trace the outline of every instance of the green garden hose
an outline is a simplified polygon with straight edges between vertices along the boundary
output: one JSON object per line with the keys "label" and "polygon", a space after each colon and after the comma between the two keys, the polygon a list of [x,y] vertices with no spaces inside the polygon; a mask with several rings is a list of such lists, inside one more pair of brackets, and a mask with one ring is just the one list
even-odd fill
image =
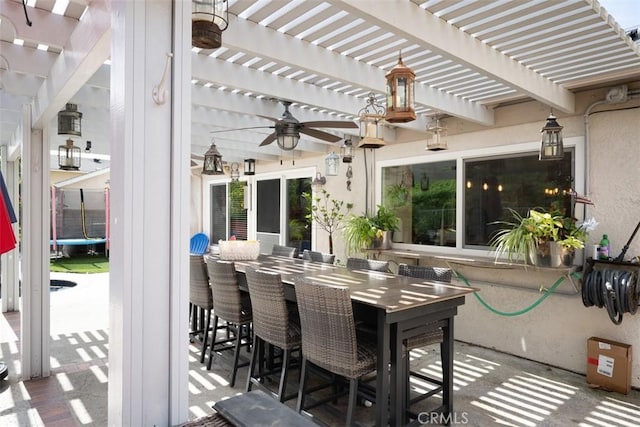
{"label": "green garden hose", "polygon": [[[524,314],[536,307],[556,290],[560,286],[567,276],[564,275],[559,278],[556,281],[549,289],[544,289],[544,294],[533,303],[527,307],[517,311],[510,312],[506,312],[496,309],[491,306],[476,292],[473,293],[476,299],[486,308],[490,311],[500,316],[511,317]],[[469,287],[471,286],[468,280],[460,273],[454,270],[456,277]],[[575,273],[571,273],[572,276],[578,278],[579,276]]]}

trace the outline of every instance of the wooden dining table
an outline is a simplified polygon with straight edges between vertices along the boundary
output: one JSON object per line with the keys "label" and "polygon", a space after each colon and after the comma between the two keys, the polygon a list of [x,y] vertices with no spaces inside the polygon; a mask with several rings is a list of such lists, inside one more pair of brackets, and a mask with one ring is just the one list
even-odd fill
{"label": "wooden dining table", "polygon": [[[453,415],[453,375],[454,317],[457,313],[457,307],[464,304],[466,295],[475,292],[474,288],[366,270],[350,270],[345,267],[271,255],[260,255],[257,260],[245,261],[235,261],[237,271],[242,274],[249,267],[280,274],[285,287],[285,298],[295,301],[295,279],[303,277],[315,282],[348,287],[354,306],[354,313],[361,312],[375,316],[377,331],[376,426],[404,425],[406,420],[406,403],[405,388],[408,377],[403,360],[403,342],[409,338],[427,331],[435,321],[442,327],[444,338],[442,357],[443,387],[442,405],[433,411],[442,413],[445,417]],[[356,310],[358,305],[363,310]],[[389,405],[381,403],[388,401]]]}

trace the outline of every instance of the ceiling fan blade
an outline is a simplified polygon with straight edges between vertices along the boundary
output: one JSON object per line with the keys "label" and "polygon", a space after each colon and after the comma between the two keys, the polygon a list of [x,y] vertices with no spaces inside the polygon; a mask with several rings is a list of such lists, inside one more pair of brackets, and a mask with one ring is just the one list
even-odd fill
{"label": "ceiling fan blade", "polygon": [[277,123],[278,122],[282,119],[278,118],[275,118],[267,116],[256,114],[256,117],[264,118],[265,119],[270,120]]}
{"label": "ceiling fan blade", "polygon": [[330,133],[315,129],[311,129],[306,127],[302,127],[299,132],[319,139],[330,142],[338,142],[344,138],[337,136]]}
{"label": "ceiling fan blade", "polygon": [[351,121],[308,121],[301,123],[306,127],[316,127],[337,128],[358,128],[358,125]]}
{"label": "ceiling fan blade", "polygon": [[202,155],[195,154],[191,154],[191,159],[200,160],[204,160],[204,156]]}
{"label": "ceiling fan blade", "polygon": [[261,142],[259,146],[263,146],[268,145],[275,141],[276,139],[276,133],[274,132],[268,136]]}

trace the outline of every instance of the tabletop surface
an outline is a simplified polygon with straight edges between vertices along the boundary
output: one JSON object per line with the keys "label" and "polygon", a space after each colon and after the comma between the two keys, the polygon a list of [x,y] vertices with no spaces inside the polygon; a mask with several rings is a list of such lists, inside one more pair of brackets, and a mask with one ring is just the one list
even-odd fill
{"label": "tabletop surface", "polygon": [[352,300],[376,307],[385,309],[389,313],[415,307],[437,303],[447,300],[462,297],[477,290],[466,286],[458,286],[446,283],[413,278],[387,273],[377,272],[366,270],[350,270],[344,267],[284,257],[267,255],[261,255],[257,260],[249,261],[235,261],[236,271],[243,272],[249,267],[280,274],[283,282],[291,284],[295,287],[295,282],[302,277],[317,282],[335,286],[348,286]]}

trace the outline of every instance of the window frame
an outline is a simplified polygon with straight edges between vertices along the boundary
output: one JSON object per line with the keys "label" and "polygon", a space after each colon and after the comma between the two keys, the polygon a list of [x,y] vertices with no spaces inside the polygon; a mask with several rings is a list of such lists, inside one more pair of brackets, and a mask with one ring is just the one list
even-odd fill
{"label": "window frame", "polygon": [[[382,169],[386,167],[411,165],[421,163],[429,163],[456,160],[456,243],[455,247],[428,245],[421,245],[410,243],[393,243],[394,249],[408,250],[446,255],[464,255],[473,257],[486,256],[495,256],[494,251],[484,247],[463,247],[465,223],[464,204],[465,176],[465,161],[501,157],[507,155],[525,155],[539,152],[540,142],[513,143],[497,146],[457,151],[450,150],[417,156],[389,159],[376,161],[375,168],[375,190],[376,205],[382,203]],[[584,194],[585,182],[585,160],[584,139],[584,136],[564,137],[563,146],[574,150],[574,189],[577,193]],[[574,214],[579,221],[584,218],[585,209],[576,206]]]}

